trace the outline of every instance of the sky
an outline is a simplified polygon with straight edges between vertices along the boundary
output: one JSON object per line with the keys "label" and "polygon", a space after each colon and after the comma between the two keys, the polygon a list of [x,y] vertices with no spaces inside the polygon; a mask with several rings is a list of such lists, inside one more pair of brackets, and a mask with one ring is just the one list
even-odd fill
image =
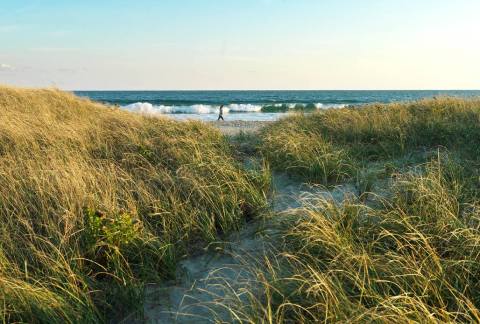
{"label": "sky", "polygon": [[275,89],[329,90],[334,89],[480,89],[480,0],[196,0],[0,0],[0,84],[34,87],[56,87],[68,90],[193,90],[236,89],[240,90]]}

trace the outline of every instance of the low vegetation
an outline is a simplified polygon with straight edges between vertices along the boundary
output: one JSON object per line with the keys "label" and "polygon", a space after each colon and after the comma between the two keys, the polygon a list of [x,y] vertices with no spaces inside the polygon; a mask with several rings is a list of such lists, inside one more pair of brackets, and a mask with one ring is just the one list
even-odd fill
{"label": "low vegetation", "polygon": [[0,318],[3,322],[56,323],[101,322],[123,310],[133,311],[132,307],[142,307],[142,288],[146,281],[160,282],[173,276],[176,260],[226,233],[239,227],[243,221],[256,215],[266,206],[266,193],[270,178],[260,170],[252,169],[246,170],[233,159],[229,144],[219,132],[200,123],[192,122],[183,123],[135,115],[88,101],[56,90],[29,90],[1,87],[0,94]]}
{"label": "low vegetation", "polygon": [[284,171],[310,181],[320,183],[337,183],[352,177],[370,161],[383,161],[411,155],[422,157],[423,153],[434,150],[438,147],[444,147],[464,155],[477,156],[480,142],[480,99],[467,100],[454,98],[438,98],[405,103],[397,103],[385,105],[380,104],[357,108],[332,109],[309,114],[299,114],[282,120],[264,130],[261,150],[275,169]]}
{"label": "low vegetation", "polygon": [[232,313],[248,322],[293,322],[298,323],[339,322],[381,323],[434,322],[480,322],[480,281],[480,218],[478,198],[478,169],[471,170],[447,154],[439,154],[437,158],[397,177],[392,183],[387,196],[377,198],[377,204],[364,203],[355,198],[340,202],[320,197],[310,198],[304,207],[282,215],[287,228],[281,235],[284,243],[277,256],[268,261],[268,271],[258,271],[263,294],[262,298],[252,297],[249,307],[232,308]]}

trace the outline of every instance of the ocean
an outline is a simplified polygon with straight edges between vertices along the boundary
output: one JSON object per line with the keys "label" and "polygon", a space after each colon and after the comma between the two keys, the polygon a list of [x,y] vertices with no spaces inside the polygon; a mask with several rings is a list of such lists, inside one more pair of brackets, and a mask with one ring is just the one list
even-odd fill
{"label": "ocean", "polygon": [[337,91],[75,91],[75,94],[101,102],[119,106],[126,110],[143,114],[168,116],[177,119],[217,120],[219,105],[225,105],[224,114],[225,120],[255,120],[262,121],[275,120],[291,112],[302,110],[307,111],[314,111],[318,109],[333,109],[348,106],[358,106],[370,103],[384,103],[415,100],[437,96],[480,97],[480,90],[433,90],[411,91]]}

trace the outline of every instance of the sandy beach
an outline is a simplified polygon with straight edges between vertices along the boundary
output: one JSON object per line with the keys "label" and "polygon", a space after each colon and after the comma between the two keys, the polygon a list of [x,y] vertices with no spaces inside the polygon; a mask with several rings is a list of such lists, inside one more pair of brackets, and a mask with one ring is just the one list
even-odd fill
{"label": "sandy beach", "polygon": [[232,136],[237,135],[242,132],[247,133],[254,133],[260,131],[264,127],[274,122],[272,121],[212,121],[214,122],[209,122],[209,124],[219,129],[223,134]]}

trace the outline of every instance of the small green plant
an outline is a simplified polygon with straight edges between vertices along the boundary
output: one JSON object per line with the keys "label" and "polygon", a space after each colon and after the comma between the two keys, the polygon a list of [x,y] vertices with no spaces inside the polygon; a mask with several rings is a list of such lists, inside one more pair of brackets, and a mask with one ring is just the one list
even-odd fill
{"label": "small green plant", "polygon": [[139,154],[148,160],[152,160],[154,158],[154,154],[155,154],[150,148],[141,146],[139,148]]}
{"label": "small green plant", "polygon": [[378,179],[378,175],[377,172],[373,171],[365,170],[359,170],[356,175],[355,184],[356,188],[358,192],[358,196],[360,200],[365,201],[368,197],[369,193],[373,192],[374,186]]}
{"label": "small green plant", "polygon": [[95,209],[86,209],[86,236],[87,242],[91,245],[106,244],[113,247],[121,248],[127,246],[135,241],[141,234],[142,223],[138,219],[134,219],[130,214],[125,212],[114,215],[108,215]]}

